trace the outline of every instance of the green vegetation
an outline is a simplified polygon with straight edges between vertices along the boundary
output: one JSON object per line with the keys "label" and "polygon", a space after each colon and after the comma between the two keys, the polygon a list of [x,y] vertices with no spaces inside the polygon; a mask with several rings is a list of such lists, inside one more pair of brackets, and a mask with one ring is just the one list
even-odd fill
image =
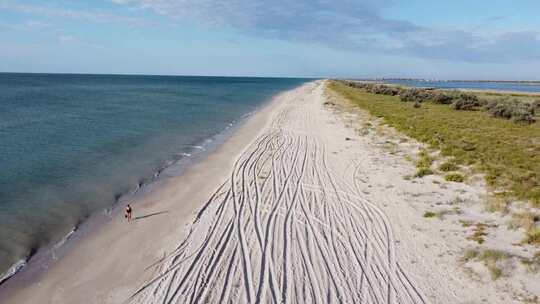
{"label": "green vegetation", "polygon": [[474,223],[470,220],[466,220],[460,219],[459,221],[462,225],[463,227],[467,228],[473,225]]}
{"label": "green vegetation", "polygon": [[491,196],[487,198],[486,203],[486,211],[491,212],[499,212],[503,214],[508,214],[510,211],[510,200],[505,196],[507,195],[494,195],[496,196]]}
{"label": "green vegetation", "polygon": [[423,177],[427,175],[432,175],[434,173],[431,169],[427,168],[419,168],[416,173],[415,176],[416,177]]}
{"label": "green vegetation", "polygon": [[540,214],[531,212],[532,211],[523,211],[525,212],[514,213],[512,214],[512,218],[508,224],[508,227],[511,229],[524,228],[525,230],[529,230],[536,227],[537,223],[540,222]]}
{"label": "green vegetation", "polygon": [[[457,111],[448,106],[450,97],[439,96],[428,102],[422,101],[422,108],[414,108],[410,102],[400,102],[400,95],[405,89],[396,87],[391,89],[381,87],[377,90],[390,90],[388,95],[370,93],[365,90],[352,87],[343,82],[330,82],[329,88],[353,103],[367,110],[374,116],[384,118],[386,123],[409,136],[428,144],[432,148],[440,150],[443,156],[453,158],[455,165],[470,165],[484,173],[487,183],[495,189],[506,189],[511,196],[521,199],[527,199],[540,208],[540,123],[523,124],[501,119],[496,119],[487,111]],[[461,93],[453,92],[458,95],[458,99],[451,98],[453,103],[460,98],[474,104],[474,98],[460,96]]]}
{"label": "green vegetation", "polygon": [[532,258],[521,258],[521,263],[526,267],[529,272],[535,273],[539,273],[540,271],[540,251],[536,253],[535,253]]}
{"label": "green vegetation", "polygon": [[484,237],[487,236],[487,232],[485,231],[488,226],[487,224],[482,223],[478,223],[474,225],[473,234],[467,237],[466,239],[472,241],[474,241],[480,244],[484,243]]}
{"label": "green vegetation", "polygon": [[453,214],[460,214],[461,212],[462,211],[458,208],[454,208],[453,210],[446,209],[435,212],[430,211],[426,211],[423,215],[423,217],[427,218],[431,218],[435,217],[441,220],[443,220],[446,215]]}
{"label": "green vegetation", "polygon": [[535,245],[540,245],[540,229],[539,227],[535,227],[530,229],[526,232],[526,236],[524,240],[522,241],[525,243]]}
{"label": "green vegetation", "polygon": [[426,211],[423,216],[423,217],[427,218],[431,218],[436,216],[436,213],[430,211]]}
{"label": "green vegetation", "polygon": [[465,252],[464,256],[464,260],[467,261],[473,260],[482,261],[487,268],[493,280],[497,280],[499,278],[503,275],[503,270],[499,267],[498,262],[505,260],[509,258],[508,254],[502,251],[498,250],[487,249],[482,251],[475,249],[470,249]]}
{"label": "green vegetation", "polygon": [[448,161],[443,163],[439,166],[439,170],[445,172],[455,171],[459,169],[459,167],[452,161]]}
{"label": "green vegetation", "polygon": [[393,85],[389,85],[360,82],[342,82],[348,86],[362,89],[370,93],[391,96],[399,96],[401,101],[414,103],[414,108],[420,108],[422,103],[428,102],[449,105],[453,110],[468,111],[487,111],[494,117],[512,120],[517,123],[530,124],[536,122],[536,111],[540,106],[538,105],[539,101],[527,102],[523,102],[523,98],[519,94],[505,95],[501,95],[497,98],[494,98],[495,94],[490,95],[490,98],[485,98],[479,97],[479,94],[465,92],[454,90],[439,90],[427,88],[423,89],[415,88],[397,87]]}
{"label": "green vegetation", "polygon": [[419,154],[419,158],[416,163],[417,168],[430,168],[434,161],[434,159],[426,152],[428,151],[421,151]]}
{"label": "green vegetation", "polygon": [[419,157],[416,162],[416,166],[418,169],[415,175],[415,177],[421,177],[434,174],[434,173],[430,168],[434,161],[434,159],[429,155],[427,151],[424,150],[419,153]]}
{"label": "green vegetation", "polygon": [[458,182],[460,183],[464,181],[464,176],[458,173],[450,173],[445,176],[445,180],[448,181],[454,182]]}

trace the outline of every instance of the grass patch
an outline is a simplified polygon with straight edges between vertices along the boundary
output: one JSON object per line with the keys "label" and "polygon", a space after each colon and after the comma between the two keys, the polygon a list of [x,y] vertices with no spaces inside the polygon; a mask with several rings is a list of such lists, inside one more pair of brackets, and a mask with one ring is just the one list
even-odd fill
{"label": "grass patch", "polygon": [[466,239],[472,241],[474,241],[480,244],[484,243],[485,239],[484,239],[487,234],[486,229],[489,225],[482,223],[476,223],[478,224],[474,224],[473,234],[467,237]]}
{"label": "grass patch", "polygon": [[463,258],[465,261],[469,261],[473,260],[480,261],[486,266],[491,276],[492,280],[496,280],[503,275],[503,270],[498,265],[500,261],[506,260],[509,256],[508,254],[502,251],[489,249],[484,250],[470,249],[465,252]]}
{"label": "grass patch", "polygon": [[383,117],[386,123],[390,126],[421,142],[429,144],[431,148],[440,149],[442,156],[453,157],[456,165],[471,165],[485,173],[487,183],[495,189],[506,189],[511,192],[514,197],[531,201],[535,206],[540,206],[540,123],[524,124],[517,124],[512,121],[494,118],[490,113],[483,111],[456,111],[447,105],[433,102],[424,102],[421,108],[415,109],[406,102],[401,102],[398,96],[375,94],[369,93],[362,89],[350,87],[340,82],[334,81],[329,84],[329,88],[353,103],[367,110],[375,117]]}
{"label": "grass patch", "polygon": [[427,175],[432,175],[434,173],[431,169],[427,168],[419,168],[416,173],[415,176],[416,177],[423,177]]}
{"label": "grass patch", "polygon": [[446,215],[453,214],[460,214],[461,210],[460,212],[459,208],[453,208],[455,209],[451,210],[446,209],[435,212],[430,211],[426,211],[423,215],[423,217],[428,218],[433,218],[435,217],[441,220],[443,220]]}
{"label": "grass patch", "polygon": [[446,181],[454,182],[458,182],[460,183],[464,181],[464,176],[458,173],[451,173],[444,176]]}
{"label": "grass patch", "polygon": [[526,233],[525,239],[523,241],[524,243],[534,245],[540,245],[540,229],[539,227],[536,227],[529,229]]}
{"label": "grass patch", "polygon": [[473,221],[467,220],[461,220],[463,219],[459,220],[459,221],[463,227],[467,228],[473,225],[474,223]]}
{"label": "grass patch", "polygon": [[419,168],[430,168],[432,165],[434,161],[434,158],[429,155],[427,151],[424,150],[419,153],[419,157],[417,161],[416,162],[416,167]]}
{"label": "grass patch", "polygon": [[526,267],[529,272],[536,273],[540,273],[540,251],[539,251],[535,254],[534,254],[532,258],[521,258],[521,263]]}
{"label": "grass patch", "polygon": [[433,212],[429,211],[426,211],[423,215],[423,217],[427,218],[431,218],[436,216],[437,214]]}
{"label": "grass patch", "polygon": [[440,165],[439,166],[439,170],[445,172],[455,171],[459,169],[459,167],[452,161],[449,161],[445,162]]}
{"label": "grass patch", "polygon": [[526,231],[535,227],[537,222],[540,222],[540,214],[535,213],[528,211],[523,211],[525,212],[516,213],[512,214],[512,218],[509,222],[507,227],[511,229],[524,228]]}
{"label": "grass patch", "polygon": [[510,201],[504,196],[491,196],[493,197],[488,197],[486,201],[486,211],[491,212],[499,212],[503,214],[508,214],[510,210]]}

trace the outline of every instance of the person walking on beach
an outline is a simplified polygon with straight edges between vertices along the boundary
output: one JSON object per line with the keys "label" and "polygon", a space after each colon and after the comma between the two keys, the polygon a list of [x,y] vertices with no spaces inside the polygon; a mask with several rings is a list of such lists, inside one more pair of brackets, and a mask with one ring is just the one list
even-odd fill
{"label": "person walking on beach", "polygon": [[131,222],[132,217],[132,213],[133,211],[130,205],[128,204],[125,209],[125,218],[129,221],[127,222]]}

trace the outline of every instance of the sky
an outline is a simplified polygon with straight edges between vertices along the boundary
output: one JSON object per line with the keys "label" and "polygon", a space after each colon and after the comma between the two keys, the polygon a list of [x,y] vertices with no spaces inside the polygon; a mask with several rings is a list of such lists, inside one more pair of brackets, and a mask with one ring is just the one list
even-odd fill
{"label": "sky", "polygon": [[123,74],[256,76],[372,78],[387,77],[453,79],[540,80],[540,0],[460,0],[444,1],[422,0],[181,0],[146,0],[26,1],[0,0],[0,72],[90,73]]}

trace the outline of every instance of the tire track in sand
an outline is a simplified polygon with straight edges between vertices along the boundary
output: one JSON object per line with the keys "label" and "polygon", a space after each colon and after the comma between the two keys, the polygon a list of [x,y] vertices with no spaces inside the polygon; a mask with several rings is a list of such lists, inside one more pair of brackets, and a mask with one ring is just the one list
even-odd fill
{"label": "tire track in sand", "polygon": [[391,226],[383,211],[363,195],[357,183],[357,167],[339,175],[324,140],[317,131],[325,123],[317,113],[324,101],[322,82],[314,82],[280,96],[282,102],[271,122],[237,159],[227,182],[219,187],[200,211],[186,239],[180,240],[177,249],[156,264],[158,275],[144,285],[127,300],[131,303],[385,303],[427,303],[427,299],[399,263]]}

